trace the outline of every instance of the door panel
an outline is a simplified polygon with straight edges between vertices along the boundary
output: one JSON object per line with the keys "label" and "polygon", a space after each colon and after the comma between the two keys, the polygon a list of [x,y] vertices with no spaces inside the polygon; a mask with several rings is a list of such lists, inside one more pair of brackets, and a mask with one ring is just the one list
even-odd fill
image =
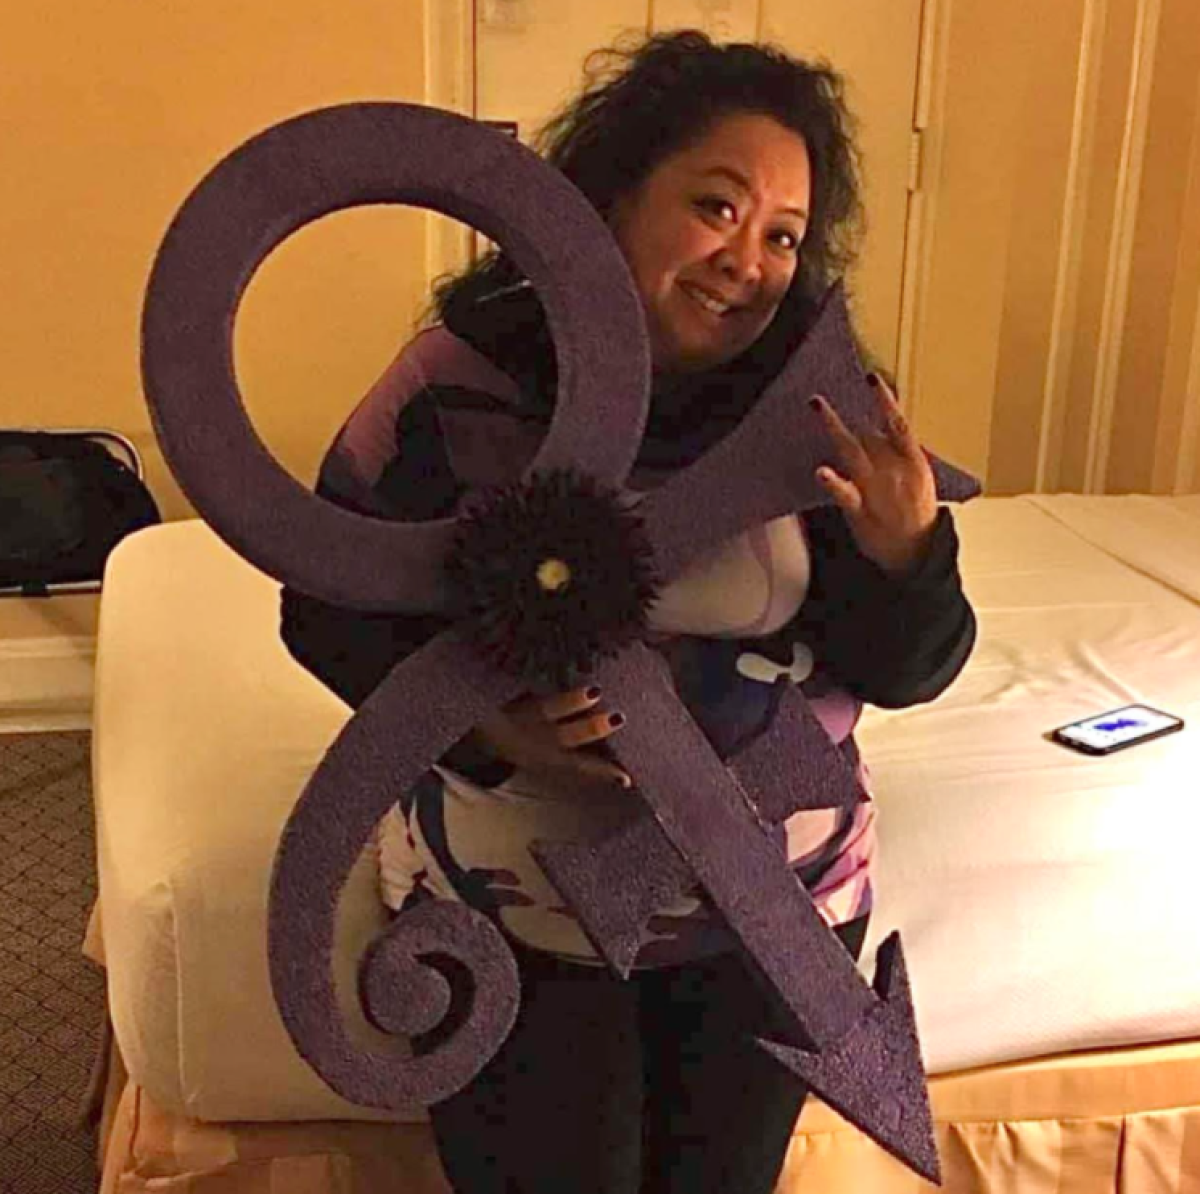
{"label": "door panel", "polygon": [[921,0],[762,0],[761,37],[801,57],[825,58],[846,77],[848,102],[859,124],[858,142],[862,154],[867,225],[860,261],[850,279],[859,329],[871,352],[884,367],[895,372],[898,354],[914,105],[920,52]]}
{"label": "door panel", "polygon": [[608,44],[623,31],[699,26],[719,40],[769,40],[798,55],[826,58],[847,76],[849,101],[860,123],[868,223],[861,259],[850,281],[861,333],[879,363],[894,371],[898,353],[913,114],[920,44],[921,0],[612,0],[604,6],[548,0],[480,0],[476,12],[476,115],[483,120],[517,121],[520,138],[527,142],[544,119],[579,88],[586,54]]}
{"label": "door panel", "polygon": [[[531,144],[544,122],[580,90],[583,80],[587,55],[624,37],[635,40],[648,29],[649,0],[609,0],[604,7],[553,0],[478,0],[475,9],[474,63],[475,77],[475,114],[478,119],[515,125],[514,132],[524,144]],[[491,243],[476,232],[470,239],[472,255],[477,257]]]}
{"label": "door panel", "polygon": [[607,0],[604,5],[556,0],[479,0],[476,9],[476,115],[480,120],[517,122],[520,139],[528,144],[537,128],[560,106],[580,89],[585,61],[589,53],[611,43],[623,34],[644,33],[648,27],[649,0]]}
{"label": "door panel", "polygon": [[757,41],[760,4],[758,0],[653,0],[652,27],[655,32],[687,27],[701,29],[716,41]]}

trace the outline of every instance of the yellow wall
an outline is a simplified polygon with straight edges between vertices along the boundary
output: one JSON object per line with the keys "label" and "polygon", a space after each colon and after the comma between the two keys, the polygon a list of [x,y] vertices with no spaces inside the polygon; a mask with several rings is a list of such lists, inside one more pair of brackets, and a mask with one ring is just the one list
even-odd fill
{"label": "yellow wall", "polygon": [[1137,219],[1131,247],[1133,272],[1113,423],[1113,449],[1107,461],[1107,482],[1116,491],[1143,487],[1148,477],[1153,489],[1200,491],[1197,449],[1200,445],[1200,246],[1200,9],[1195,0],[1163,0],[1155,49],[1152,87],[1149,91],[1145,153],[1138,193]]}
{"label": "yellow wall", "polygon": [[[0,296],[0,425],[113,426],[133,438],[146,460],[150,484],[169,517],[188,512],[157,453],[141,393],[138,359],[140,307],[150,263],[166,225],[191,188],[222,156],[263,127],[310,108],[358,99],[422,100],[424,21],[421,0],[71,0],[3,1],[0,28]],[[304,230],[269,259],[247,293],[235,343],[242,388],[259,432],[287,467],[307,481],[337,425],[407,335],[426,291],[424,221],[416,212],[392,208],[340,213]],[[36,631],[37,618],[0,600],[0,634]]]}
{"label": "yellow wall", "polygon": [[929,0],[936,29],[936,93],[929,133],[927,225],[916,346],[916,423],[930,442],[986,477],[988,491],[1200,492],[1200,8],[1193,0],[1037,0]]}
{"label": "yellow wall", "polygon": [[[1063,488],[1200,489],[1200,9],[1194,0],[925,0],[932,84],[923,186],[924,212],[909,400],[920,433],[942,453],[986,475],[992,492]],[[189,512],[158,456],[140,391],[138,329],[144,282],[163,229],[192,186],[228,151],[266,125],[319,105],[363,98],[431,99],[467,110],[475,104],[468,79],[424,77],[425,7],[456,17],[434,32],[468,44],[472,12],[522,18],[526,27],[480,24],[481,39],[531,38],[544,17],[560,51],[564,32],[591,21],[581,9],[566,27],[538,2],[474,8],[465,0],[176,0],[160,4],[134,0],[3,0],[0,24],[0,277],[0,425],[111,425],[131,436],[146,458],[150,483],[170,518]],[[443,257],[418,214],[391,209],[341,213],[303,231],[275,253],[249,288],[238,329],[237,358],[247,402],[261,434],[286,465],[307,481],[334,429],[409,331],[424,300],[430,267]],[[624,0],[604,18],[611,25],[660,27],[717,12],[698,0]],[[0,601],[0,635],[62,632],[47,620],[46,604]],[[741,0],[721,8],[735,36],[778,31],[763,14],[785,10],[764,0]],[[93,602],[59,603],[57,617],[86,634]],[[516,94],[489,76],[480,99],[508,115]],[[796,26],[825,28],[833,9],[805,6]],[[577,77],[577,52],[534,58]]]}

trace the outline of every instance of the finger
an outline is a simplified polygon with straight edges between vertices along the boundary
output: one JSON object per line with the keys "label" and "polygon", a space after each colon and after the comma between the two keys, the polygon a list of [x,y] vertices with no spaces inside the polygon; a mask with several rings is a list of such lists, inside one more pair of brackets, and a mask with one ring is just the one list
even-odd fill
{"label": "finger", "polygon": [[629,774],[616,764],[591,755],[576,752],[571,755],[572,767],[588,778],[603,783],[606,787],[615,784],[624,789],[633,789],[633,781]]}
{"label": "finger", "polygon": [[609,789],[614,785],[627,789],[633,788],[632,778],[616,763],[597,754],[589,752],[585,749],[567,749],[545,748],[524,763],[526,769],[539,774],[551,783],[574,788],[582,781]]}
{"label": "finger", "polygon": [[833,443],[839,459],[844,469],[851,477],[856,478],[866,475],[871,469],[871,460],[862,443],[849,429],[824,396],[814,395],[810,400],[810,406],[820,417]]}
{"label": "finger", "polygon": [[888,441],[894,446],[908,455],[920,451],[920,446],[902,410],[898,399],[893,389],[880,374],[872,373],[867,378],[875,391],[883,418]]}
{"label": "finger", "polygon": [[573,717],[596,706],[602,695],[599,687],[594,685],[581,687],[538,699],[537,704],[538,711],[545,720],[556,722]]}
{"label": "finger", "polygon": [[604,741],[618,731],[625,723],[625,717],[619,713],[601,712],[559,723],[555,728],[556,740],[561,747],[569,750]]}
{"label": "finger", "polygon": [[863,500],[861,492],[853,482],[840,476],[833,469],[823,466],[816,471],[816,480],[830,495],[839,508],[851,515],[856,515],[863,509]]}

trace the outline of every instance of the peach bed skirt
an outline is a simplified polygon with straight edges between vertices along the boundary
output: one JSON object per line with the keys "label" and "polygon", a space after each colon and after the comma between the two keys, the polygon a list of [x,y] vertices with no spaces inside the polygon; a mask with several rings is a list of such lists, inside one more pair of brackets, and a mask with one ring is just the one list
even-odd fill
{"label": "peach bed skirt", "polygon": [[[945,1180],[949,1194],[1200,1194],[1200,1043],[1191,1041],[1046,1059],[935,1077],[930,1086]],[[427,1126],[354,1123],[207,1124],[164,1112],[127,1076],[116,1053],[109,1070],[101,1128],[102,1194],[450,1194]],[[811,1100],[798,1123],[778,1190],[780,1194],[925,1194],[935,1189],[907,1171],[824,1106]]]}

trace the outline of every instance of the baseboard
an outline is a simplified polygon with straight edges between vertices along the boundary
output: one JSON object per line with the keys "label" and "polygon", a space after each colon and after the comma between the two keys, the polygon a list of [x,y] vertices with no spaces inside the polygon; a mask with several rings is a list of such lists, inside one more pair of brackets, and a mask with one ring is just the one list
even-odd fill
{"label": "baseboard", "polygon": [[39,638],[0,638],[0,732],[30,732],[90,728],[91,721],[96,644],[94,636]]}

